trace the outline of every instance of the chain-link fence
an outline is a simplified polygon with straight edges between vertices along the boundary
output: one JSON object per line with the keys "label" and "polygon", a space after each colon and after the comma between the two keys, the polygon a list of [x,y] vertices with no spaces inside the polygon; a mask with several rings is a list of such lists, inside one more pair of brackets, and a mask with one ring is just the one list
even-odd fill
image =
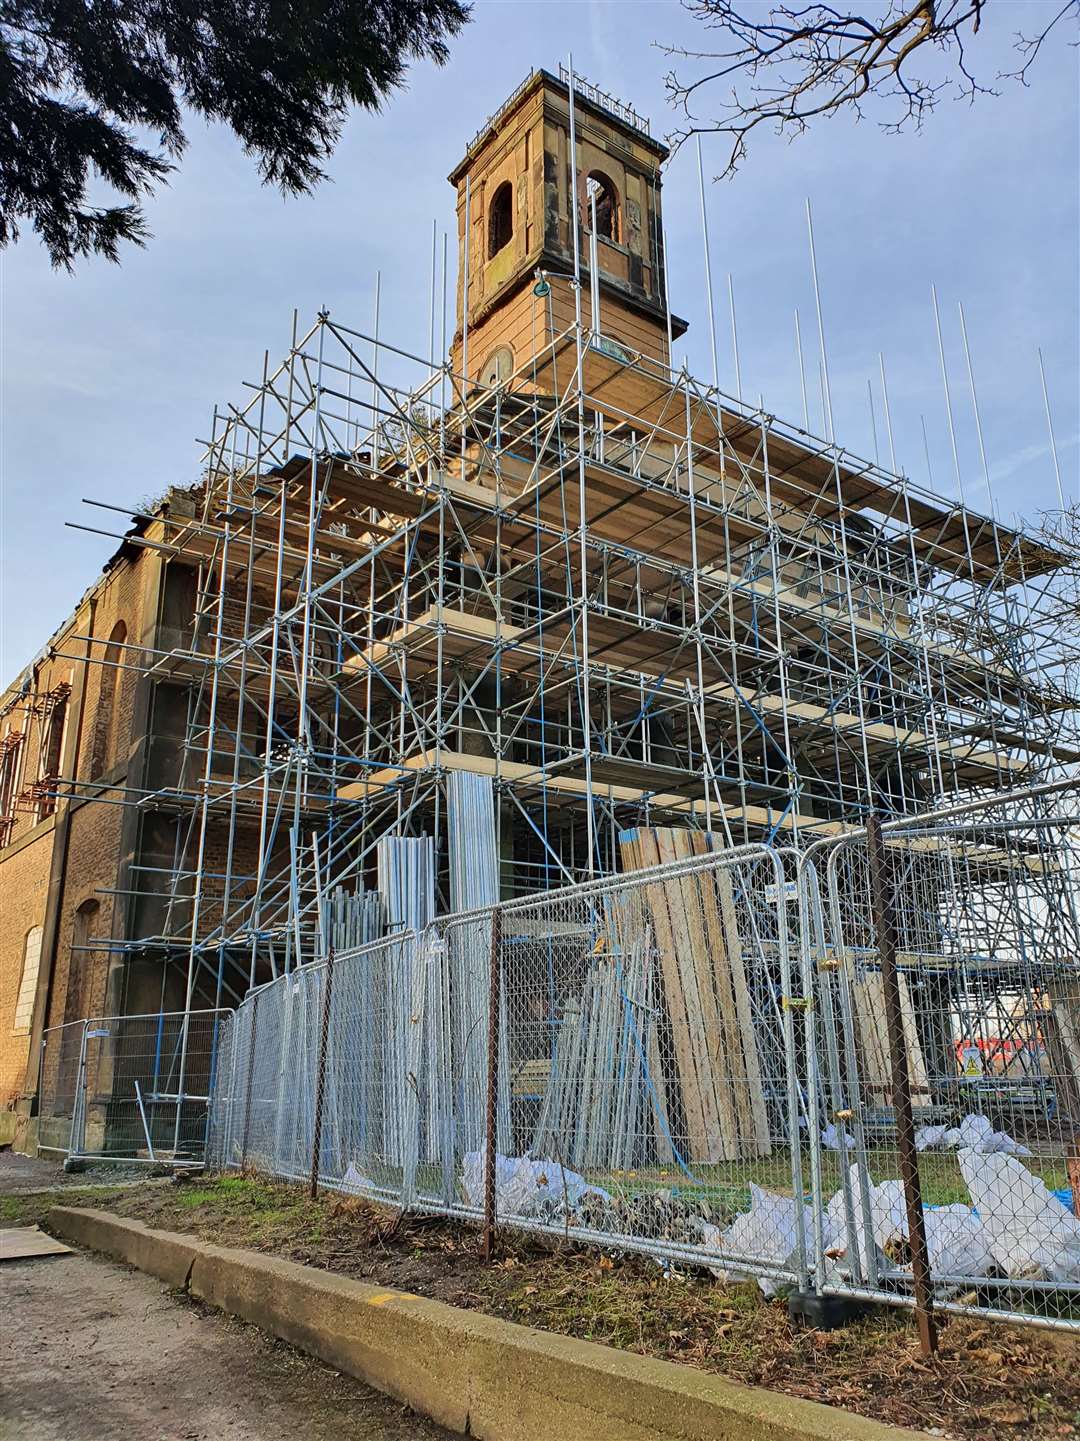
{"label": "chain-link fence", "polygon": [[[689,857],[649,870],[437,921],[426,933],[374,943],[264,986],[246,1000],[225,1032],[211,1142],[212,1159],[294,1178],[308,1177],[315,1159],[324,1182],[407,1204],[628,1246],[671,1260],[704,1261],[731,1270],[743,1262],[786,1283],[799,1282],[801,1215],[791,1214],[792,1241],[782,1256],[764,1246],[764,1230],[738,1224],[763,1179],[801,1195],[804,1094],[799,1088],[782,857],[766,847]],[[641,832],[642,857],[627,851],[628,865],[645,859],[658,834]]]}
{"label": "chain-link fence", "polygon": [[41,1150],[69,1152],[80,1080],[85,1021],[77,1021],[45,1029],[42,1040],[38,1097],[38,1145]]}
{"label": "chain-link fence", "polygon": [[64,1152],[71,1158],[140,1161],[200,1160],[204,1157],[211,1093],[214,1086],[223,1021],[229,1012],[219,1010],[89,1018],[44,1032],[38,1110],[38,1148]]}
{"label": "chain-link fence", "polygon": [[724,1278],[755,1276],[764,1290],[941,1305],[1068,1327],[1080,1327],[1080,1163],[1080,818],[1074,790],[877,829],[877,852],[862,830],[799,853],[764,846],[712,851],[688,832],[643,826],[622,834],[622,876],[440,919],[429,928],[340,953],[252,992],[223,1030],[209,1154],[213,1163],[323,1183],[403,1206],[482,1219],[705,1266]]}
{"label": "chain-link fence", "polygon": [[[1080,1322],[1080,814],[1049,794],[891,826],[813,848],[803,861],[804,951],[818,996],[815,1031],[823,1126],[810,1136],[821,1174],[840,1164],[841,1181],[816,1232],[812,1270],[823,1290],[911,1300],[920,1248],[925,1251],[926,1283],[937,1305],[1075,1326]],[[905,1202],[904,1164],[912,1170],[918,1205]]]}

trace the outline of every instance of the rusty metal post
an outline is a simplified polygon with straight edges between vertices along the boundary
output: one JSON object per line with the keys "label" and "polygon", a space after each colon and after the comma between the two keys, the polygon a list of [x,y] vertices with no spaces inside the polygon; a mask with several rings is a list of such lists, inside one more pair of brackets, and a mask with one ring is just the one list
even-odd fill
{"label": "rusty metal post", "polygon": [[867,841],[874,933],[882,976],[890,1057],[892,1101],[896,1119],[900,1170],[904,1190],[915,1295],[915,1313],[923,1356],[930,1356],[937,1348],[937,1333],[933,1310],[933,1296],[921,1194],[918,1156],[915,1141],[907,1051],[896,962],[896,934],[894,910],[887,889],[885,850],[879,815],[871,812],[867,821]]}
{"label": "rusty metal post", "polygon": [[255,1063],[259,993],[257,991],[251,1001],[252,1013],[245,1095],[245,1107],[241,1146],[240,1170],[244,1170],[246,1166],[251,1114],[253,1080]]}
{"label": "rusty metal post", "polygon": [[1072,1140],[1066,1153],[1066,1168],[1068,1183],[1071,1190],[1073,1215],[1080,1220],[1080,1135],[1075,1135]]}
{"label": "rusty metal post", "polygon": [[310,1191],[311,1199],[317,1198],[319,1177],[329,1029],[332,1001],[334,966],[334,950],[332,945],[328,947],[317,1068],[317,1077],[314,1112]]}
{"label": "rusty metal post", "polygon": [[483,1255],[486,1262],[492,1257],[496,1219],[496,1171],[499,1070],[499,1039],[501,1004],[501,907],[497,904],[492,908],[487,1049],[487,1079],[485,1121],[485,1166],[484,1191]]}

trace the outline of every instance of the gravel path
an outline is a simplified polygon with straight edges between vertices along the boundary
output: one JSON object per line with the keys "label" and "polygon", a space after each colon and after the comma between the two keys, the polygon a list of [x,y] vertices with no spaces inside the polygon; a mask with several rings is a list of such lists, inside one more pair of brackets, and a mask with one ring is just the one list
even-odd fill
{"label": "gravel path", "polygon": [[79,1254],[0,1264],[0,1307],[4,1337],[0,1352],[0,1433],[6,1441],[213,1441],[450,1441],[450,1435],[373,1391],[255,1329],[177,1296],[141,1273]]}

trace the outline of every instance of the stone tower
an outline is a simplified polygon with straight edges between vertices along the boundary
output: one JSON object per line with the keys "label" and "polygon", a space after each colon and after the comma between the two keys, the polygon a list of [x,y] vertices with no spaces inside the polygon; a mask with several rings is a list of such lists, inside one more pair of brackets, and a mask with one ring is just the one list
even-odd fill
{"label": "stone tower", "polygon": [[[522,368],[574,322],[572,210],[579,214],[582,319],[591,325],[589,262],[592,212],[587,189],[590,178],[595,181],[600,327],[604,337],[625,349],[665,364],[669,362],[668,321],[661,221],[661,166],[668,153],[631,109],[575,77],[575,116],[578,204],[571,206],[570,124],[567,76],[534,70],[475,137],[449,179],[456,188],[459,247],[459,273],[452,363],[455,374],[467,367],[469,382],[491,384]],[[686,323],[670,317],[673,337],[685,332]],[[540,280],[546,281],[547,293],[536,294]]]}

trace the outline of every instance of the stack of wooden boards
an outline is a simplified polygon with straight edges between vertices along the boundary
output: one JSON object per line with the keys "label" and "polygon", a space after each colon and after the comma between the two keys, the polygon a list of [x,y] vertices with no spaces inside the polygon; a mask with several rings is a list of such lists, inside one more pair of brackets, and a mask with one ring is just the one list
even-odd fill
{"label": "stack of wooden boards", "polygon": [[[581,983],[563,1001],[549,1079],[533,1140],[533,1154],[557,1156],[573,1167],[624,1169],[641,1164],[675,1162],[698,1165],[769,1155],[772,1145],[758,1046],[777,1013],[769,1008],[771,959],[747,918],[741,935],[738,917],[747,913],[739,869],[720,866],[617,888],[598,898],[586,929],[590,947]],[[621,834],[623,867],[629,872],[709,852],[708,837],[687,830],[640,828]]]}
{"label": "stack of wooden boards", "polygon": [[[884,984],[881,972],[876,963],[865,967],[856,964],[851,976],[850,993],[860,1080],[866,1102],[872,1106],[894,1107],[891,1057],[888,1034]],[[931,1091],[907,975],[900,971],[897,976],[912,1098],[916,1105],[927,1105],[931,1099]]]}
{"label": "stack of wooden boards", "polygon": [[[718,866],[644,885],[649,927],[657,954],[665,1011],[670,1020],[674,1073],[661,1078],[665,1089],[677,1085],[683,1113],[687,1159],[698,1164],[769,1155],[772,1148],[757,1040],[765,1018],[753,1008],[736,901],[737,868]],[[621,857],[626,870],[649,868],[707,853],[715,848],[706,834],[677,828],[641,827],[620,834]],[[757,969],[768,964],[756,947],[749,964]],[[760,976],[761,989],[768,990],[768,977]]]}

